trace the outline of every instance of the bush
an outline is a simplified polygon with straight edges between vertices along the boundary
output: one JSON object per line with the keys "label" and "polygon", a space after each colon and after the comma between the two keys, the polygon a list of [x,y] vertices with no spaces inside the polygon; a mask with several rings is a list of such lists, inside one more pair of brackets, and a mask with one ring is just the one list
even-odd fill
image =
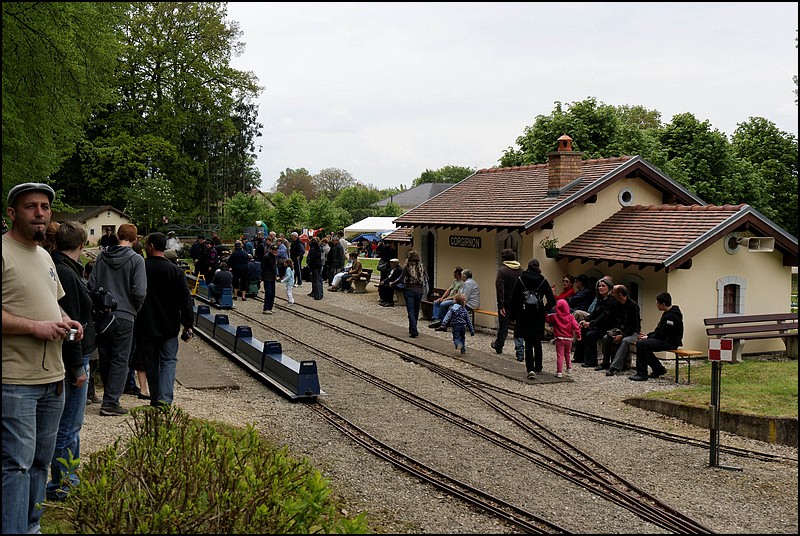
{"label": "bush", "polygon": [[367,533],[366,514],[361,514],[352,520],[340,515],[330,495],[327,480],[305,460],[299,461],[289,457],[286,448],[278,449],[262,441],[253,427],[238,429],[190,418],[177,407],[157,408],[145,406],[132,410],[132,437],[122,444],[120,438],[112,446],[91,455],[80,471],[81,484],[72,489],[64,503],[53,504],[52,508],[64,510],[78,533],[191,533],[214,534],[250,533],[263,534],[298,533]]}

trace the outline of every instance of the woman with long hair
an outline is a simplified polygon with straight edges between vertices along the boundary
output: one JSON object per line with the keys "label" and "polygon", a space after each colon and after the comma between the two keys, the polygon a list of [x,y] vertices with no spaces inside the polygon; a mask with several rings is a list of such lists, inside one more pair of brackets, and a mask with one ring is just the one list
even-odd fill
{"label": "woman with long hair", "polygon": [[406,304],[409,326],[409,336],[415,338],[419,335],[417,324],[425,284],[427,280],[427,275],[425,269],[420,260],[419,253],[414,250],[410,250],[407,255],[402,274],[391,286],[395,286],[401,282],[404,286],[402,288]]}

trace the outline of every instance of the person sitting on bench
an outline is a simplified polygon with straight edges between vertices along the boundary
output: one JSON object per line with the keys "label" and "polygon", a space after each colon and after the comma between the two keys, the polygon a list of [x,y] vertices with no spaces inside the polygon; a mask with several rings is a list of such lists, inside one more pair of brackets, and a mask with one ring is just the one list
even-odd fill
{"label": "person sitting on bench", "polygon": [[233,289],[233,273],[228,269],[228,265],[223,261],[215,273],[212,282],[208,284],[209,296],[212,302],[219,302],[222,296],[223,290],[225,288]]}
{"label": "person sitting on bench", "polygon": [[[349,269],[345,273],[341,274],[337,287],[334,280],[334,285],[329,290],[334,292],[339,291],[343,291],[352,292],[353,290],[351,280],[352,279],[361,275],[362,271],[362,264],[358,259],[358,252],[352,252],[348,254],[352,263]],[[335,281],[337,276],[333,277]]]}
{"label": "person sitting on bench", "polygon": [[671,295],[667,292],[661,292],[656,296],[657,308],[663,313],[655,330],[647,334],[640,334],[637,344],[636,375],[629,377],[631,381],[647,381],[648,376],[648,365],[653,371],[648,377],[652,378],[658,378],[666,373],[666,369],[653,352],[657,351],[674,350],[681,346],[684,329],[682,312],[677,305],[673,305]]}

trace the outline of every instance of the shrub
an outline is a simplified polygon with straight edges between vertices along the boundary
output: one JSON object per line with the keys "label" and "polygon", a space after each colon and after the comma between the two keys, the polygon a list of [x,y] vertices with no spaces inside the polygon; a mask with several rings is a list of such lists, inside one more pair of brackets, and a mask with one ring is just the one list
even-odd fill
{"label": "shrub", "polygon": [[286,448],[278,449],[261,440],[252,425],[239,429],[191,418],[175,406],[156,408],[146,406],[132,410],[132,437],[91,455],[88,463],[82,464],[80,485],[73,488],[66,501],[51,506],[65,511],[78,533],[194,533],[217,534],[247,533],[268,534],[293,533],[367,533],[366,514],[361,514],[352,520],[342,516],[331,498],[328,482],[305,460],[298,461],[288,456]]}

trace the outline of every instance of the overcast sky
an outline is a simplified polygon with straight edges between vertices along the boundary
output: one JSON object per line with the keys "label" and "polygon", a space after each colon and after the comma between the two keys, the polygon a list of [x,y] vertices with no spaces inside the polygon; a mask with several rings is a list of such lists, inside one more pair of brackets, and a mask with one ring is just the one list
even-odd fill
{"label": "overcast sky", "polygon": [[257,164],[262,176],[262,190],[271,190],[283,169],[304,167],[312,174],[329,167],[347,170],[360,182],[382,188],[409,186],[423,171],[453,165],[482,169],[492,167],[538,115],[550,115],[556,101],[567,104],[593,97],[608,105],[640,105],[660,112],[663,123],[686,111],[730,137],[737,125],[751,117],[765,117],[784,132],[799,133],[793,78],[797,73],[798,3],[323,3],[229,2],[228,17],[239,22],[246,51],[231,62],[234,68],[255,73],[264,89],[259,98],[259,121],[263,126]]}

